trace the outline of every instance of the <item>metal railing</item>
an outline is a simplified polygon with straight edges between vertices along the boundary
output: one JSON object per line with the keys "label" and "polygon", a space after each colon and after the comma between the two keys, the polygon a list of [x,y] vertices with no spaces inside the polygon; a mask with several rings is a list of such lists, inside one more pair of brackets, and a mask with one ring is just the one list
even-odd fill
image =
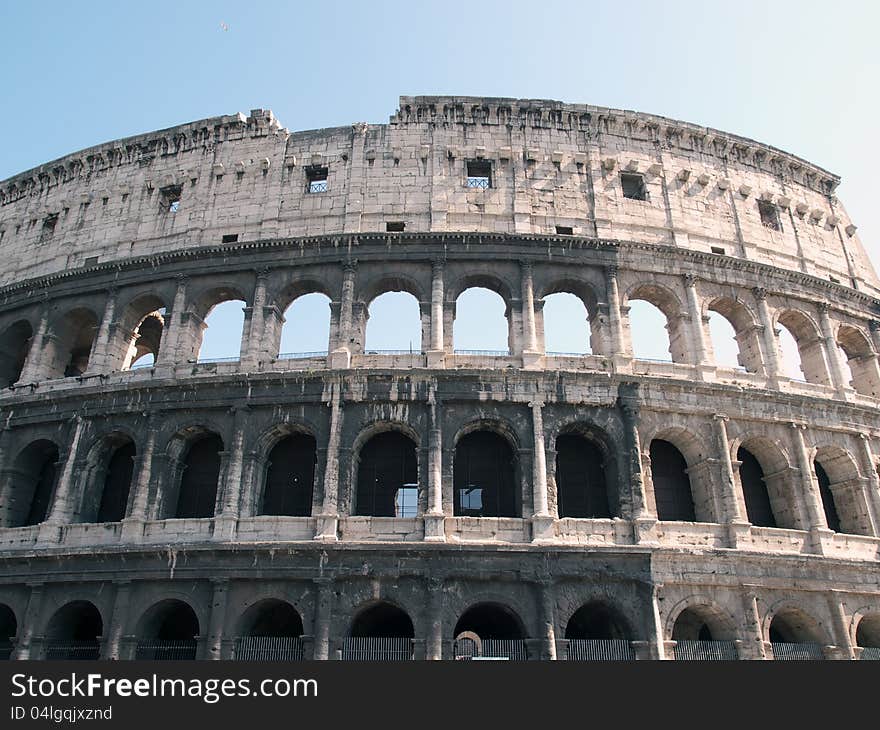
{"label": "metal railing", "polygon": [[50,660],[98,660],[100,653],[100,647],[97,640],[93,639],[91,640],[48,640],[45,647],[45,659]]}
{"label": "metal railing", "polygon": [[570,661],[631,661],[636,659],[631,643],[627,640],[574,640],[569,640],[566,655],[566,659]]}
{"label": "metal railing", "polygon": [[328,355],[328,351],[323,351],[301,352],[279,353],[276,359],[279,360],[300,359],[304,359],[316,357],[325,357]]}
{"label": "metal railing", "polygon": [[867,660],[880,661],[880,647],[863,647],[860,658],[862,660]]}
{"label": "metal railing", "polygon": [[348,661],[407,661],[413,659],[413,639],[401,637],[349,637],[344,640],[341,659]]}
{"label": "metal railing", "polygon": [[251,636],[246,637],[239,637],[236,641],[234,659],[244,661],[301,661],[304,657],[304,647],[302,637]]}
{"label": "metal railing", "polygon": [[500,356],[509,357],[510,355],[509,351],[487,350],[454,349],[454,355],[465,355],[488,356],[493,356],[495,357]]}
{"label": "metal railing", "polygon": [[408,350],[382,349],[372,349],[363,351],[365,355],[422,355],[423,353],[419,351]]}
{"label": "metal railing", "polygon": [[466,187],[471,188],[475,188],[486,189],[490,188],[490,178],[481,176],[469,176],[467,179]]}
{"label": "metal railing", "polygon": [[687,640],[678,640],[674,648],[674,660],[721,661],[734,661],[739,659],[734,641],[709,641]]}
{"label": "metal railing", "polygon": [[552,357],[584,357],[589,355],[592,353],[578,352],[571,352],[551,351],[547,351],[545,354]]}
{"label": "metal railing", "polygon": [[196,363],[197,365],[206,364],[222,363],[231,362],[237,362],[240,360],[240,356],[236,356],[234,357],[201,358],[197,359]]}
{"label": "metal railing", "polygon": [[328,184],[326,180],[320,181],[309,181],[308,193],[322,193],[328,191]]}
{"label": "metal railing", "polygon": [[136,660],[156,660],[160,661],[179,660],[195,660],[197,650],[197,642],[194,638],[190,640],[166,640],[142,641],[137,643]]}
{"label": "metal railing", "polygon": [[455,658],[460,660],[485,659],[506,659],[518,661],[524,661],[528,659],[528,652],[525,640],[482,639],[479,648],[476,642],[468,638],[456,640],[454,651]]}
{"label": "metal railing", "polygon": [[823,660],[824,656],[822,648],[819,644],[811,643],[799,643],[773,642],[771,644],[774,660]]}

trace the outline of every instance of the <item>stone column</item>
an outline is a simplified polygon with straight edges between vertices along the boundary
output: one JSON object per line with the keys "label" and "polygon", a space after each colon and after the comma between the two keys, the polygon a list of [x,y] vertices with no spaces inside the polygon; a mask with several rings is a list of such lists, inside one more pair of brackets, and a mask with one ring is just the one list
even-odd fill
{"label": "stone column", "polygon": [[638,431],[639,409],[637,389],[631,388],[619,394],[618,401],[622,416],[624,436],[625,461],[628,472],[628,494],[623,494],[621,517],[632,520],[635,542],[649,542],[656,541],[655,527],[656,519],[648,514],[647,501],[642,470],[641,445]]}
{"label": "stone column", "polygon": [[350,341],[352,336],[353,304],[356,264],[355,262],[345,262],[343,266],[343,276],[339,320],[339,330],[335,339],[337,346],[330,354],[329,359],[331,369],[350,368],[351,352]]}
{"label": "stone column", "polygon": [[329,659],[330,638],[329,634],[332,611],[332,589],[333,583],[331,578],[322,577],[313,580],[316,586],[316,594],[314,624],[314,660],[325,660]]}
{"label": "stone column", "polygon": [[135,467],[133,471],[131,505],[127,515],[122,524],[122,533],[121,538],[123,542],[137,541],[143,537],[144,524],[147,519],[147,511],[149,500],[153,458],[157,433],[157,420],[154,414],[149,414],[147,418],[146,431],[142,453],[135,460]]}
{"label": "stone column", "polygon": [[539,595],[539,610],[541,630],[541,660],[557,660],[555,628],[555,598],[552,581],[547,580],[538,583]]}
{"label": "stone column", "polygon": [[129,657],[121,655],[121,645],[126,626],[128,625],[131,594],[131,582],[127,580],[113,582],[116,589],[112,616],[103,649],[103,658],[110,660],[128,659]]}
{"label": "stone column", "polygon": [[829,611],[831,615],[834,628],[834,635],[836,635],[836,642],[839,652],[844,656],[841,658],[852,660],[856,658],[854,650],[853,642],[848,629],[848,625],[842,601],[846,594],[840,590],[831,589],[826,595]]}
{"label": "stone column", "polygon": [[832,324],[828,312],[828,305],[821,301],[817,307],[819,315],[819,322],[825,349],[831,383],[837,392],[839,397],[845,397],[846,390],[852,388],[844,375],[841,363],[839,349],[833,333]]}
{"label": "stone column", "polygon": [[863,471],[866,477],[867,503],[869,509],[874,536],[880,536],[880,475],[877,470],[877,464],[871,443],[870,435],[864,433],[859,435],[860,453]]}
{"label": "stone column", "polygon": [[731,526],[731,546],[736,548],[737,536],[743,532],[742,527],[748,532],[748,523],[743,513],[735,485],[733,464],[730,453],[730,447],[726,425],[728,418],[725,414],[714,414],[713,419],[713,426],[719,458],[722,486],[721,500],[723,511],[720,521],[727,523]]}
{"label": "stone column", "polygon": [[233,408],[233,426],[232,443],[228,453],[225,466],[220,512],[215,519],[213,536],[217,539],[226,540],[234,538],[240,513],[244,454],[244,443],[248,410],[247,405],[240,405]]}
{"label": "stone column", "polygon": [[767,294],[765,289],[757,287],[752,290],[756,300],[764,347],[764,353],[765,357],[764,368],[771,387],[776,387],[781,370],[777,334],[772,321],[772,317],[766,300]]}
{"label": "stone column", "polygon": [[166,313],[165,325],[160,342],[159,349],[156,359],[156,364],[172,368],[179,363],[180,338],[184,325],[183,317],[186,305],[188,276],[178,275],[175,295],[170,313]]}
{"label": "stone column", "polygon": [[696,276],[687,273],[684,277],[691,326],[693,345],[692,362],[698,367],[708,365],[706,351],[706,337],[703,317],[696,289]]}
{"label": "stone column", "polygon": [[63,462],[63,466],[54,491],[52,502],[45,521],[39,527],[39,541],[43,543],[57,543],[60,539],[62,526],[71,522],[73,511],[73,504],[76,500],[74,475],[79,445],[84,428],[85,420],[77,414],[71,443]]}
{"label": "stone column", "polygon": [[442,260],[433,260],[432,265],[431,316],[431,336],[430,347],[427,351],[427,366],[433,368],[444,367],[445,354],[444,345],[444,265]]}
{"label": "stone column", "polygon": [[532,542],[552,541],[554,537],[553,528],[554,519],[549,512],[548,503],[546,461],[543,420],[542,413],[543,401],[535,400],[529,404],[532,412],[533,434],[533,505],[532,528]]}
{"label": "stone column", "polygon": [[337,538],[338,516],[339,462],[340,441],[342,422],[341,383],[332,383],[330,387],[330,416],[329,431],[323,489],[323,498],[321,514],[317,515],[315,540],[335,542]]}
{"label": "stone column", "polygon": [[543,354],[538,350],[536,330],[532,270],[531,263],[521,261],[522,326],[523,330],[523,367],[538,367]]}
{"label": "stone column", "polygon": [[37,630],[37,622],[39,621],[43,602],[44,587],[43,583],[29,583],[28,585],[31,589],[24,617],[19,626],[14,656],[15,660],[26,660],[32,658],[38,658],[40,646],[32,646]]}
{"label": "stone column", "polygon": [[44,304],[39,324],[28,351],[27,357],[21,373],[19,377],[18,383],[29,383],[39,381],[44,375],[42,366],[42,362],[45,348],[45,341],[48,334],[49,306]]}
{"label": "stone column", "polygon": [[649,636],[649,642],[653,651],[653,658],[657,660],[662,660],[666,659],[666,639],[662,621],[659,609],[658,592],[662,586],[655,584],[651,586],[651,624],[649,629],[652,636]]}
{"label": "stone column", "polygon": [[212,579],[213,593],[211,602],[207,640],[205,647],[205,659],[217,660],[221,658],[222,641],[228,596],[228,579]]}
{"label": "stone column", "polygon": [[793,447],[797,464],[801,477],[802,490],[811,533],[813,533],[814,549],[822,555],[821,532],[828,532],[828,526],[816,481],[813,476],[813,470],[805,443],[803,433],[806,426],[796,423],[791,423]]}
{"label": "stone column", "polygon": [[264,320],[264,313],[266,294],[266,283],[269,273],[269,269],[260,269],[256,274],[256,282],[251,306],[245,308],[246,316],[249,320],[249,325],[243,328],[243,339],[240,350],[241,354],[240,358],[243,365],[255,367],[262,361],[269,359],[269,355],[266,351],[266,343]]}
{"label": "stone column", "polygon": [[108,291],[103,317],[98,330],[87,367],[87,374],[106,372],[112,369],[108,361],[111,353],[109,341],[113,329],[112,325],[114,320],[117,295],[117,287],[111,287]]}
{"label": "stone column", "polygon": [[437,402],[435,388],[433,384],[429,388],[428,402],[430,425],[428,451],[428,481],[427,510],[424,516],[425,541],[445,542],[446,538],[445,534],[442,492],[442,439],[440,406]]}
{"label": "stone column", "polygon": [[427,587],[428,595],[428,634],[426,640],[426,660],[443,660],[443,622],[442,618],[444,586],[442,579],[433,578],[428,581]]}
{"label": "stone column", "polygon": [[765,645],[757,602],[757,596],[750,586],[743,585],[745,592],[742,596],[745,626],[749,635],[743,643],[744,654],[743,659],[751,659],[755,660],[766,659]]}

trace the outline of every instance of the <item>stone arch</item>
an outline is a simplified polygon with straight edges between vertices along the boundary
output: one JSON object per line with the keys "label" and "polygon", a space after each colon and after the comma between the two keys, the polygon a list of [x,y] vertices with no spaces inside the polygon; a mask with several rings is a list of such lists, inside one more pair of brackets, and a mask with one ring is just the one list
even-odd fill
{"label": "stone arch", "polygon": [[873,654],[880,657],[880,611],[873,609],[862,609],[855,614],[853,622],[852,633],[852,637],[854,645],[863,649],[870,649],[874,650]]}
{"label": "stone arch", "polygon": [[[205,286],[191,297],[189,305],[181,317],[179,345],[183,360],[193,361],[205,356],[201,354],[204,343],[205,332],[208,328],[208,319],[216,307],[227,302],[241,302],[246,308],[249,304],[248,299],[238,285],[220,282]],[[242,322],[238,350],[240,354],[246,329],[242,312]]]}
{"label": "stone arch", "polygon": [[0,335],[0,388],[12,386],[20,379],[33,339],[33,327],[28,319],[20,319],[7,327]]}
{"label": "stone arch", "polygon": [[[561,278],[553,280],[536,293],[535,306],[536,327],[539,333],[544,332],[544,350],[548,350],[547,341],[547,332],[552,326],[552,319],[548,317],[547,300],[555,295],[562,294],[570,295],[580,302],[584,306],[586,334],[584,339],[585,351],[590,354],[601,354],[607,351],[605,340],[600,321],[598,298],[592,284],[576,278]],[[571,327],[574,323],[566,322],[566,326]]]}
{"label": "stone arch", "polygon": [[517,517],[522,515],[522,495],[519,482],[520,468],[516,436],[509,424],[499,420],[482,419],[470,423],[461,428],[453,440],[454,447],[453,466],[454,512],[457,516],[506,517]]}
{"label": "stone arch", "polygon": [[806,643],[824,645],[830,644],[827,631],[823,628],[821,623],[807,610],[789,601],[783,600],[771,607],[764,619],[762,629],[767,641],[774,643],[786,643],[791,644]]}
{"label": "stone arch", "polygon": [[498,294],[505,301],[505,306],[509,309],[511,300],[514,298],[512,293],[516,288],[505,278],[498,274],[476,273],[469,273],[447,281],[446,292],[446,299],[448,303],[453,304],[463,292],[470,288],[485,288]]}
{"label": "stone arch", "polygon": [[[280,321],[275,317],[270,318],[264,323],[266,340],[272,343],[271,352],[278,355],[280,359],[287,359],[287,356],[303,353],[327,353],[330,348],[332,314],[331,310],[332,300],[322,287],[309,283],[308,289],[297,294],[281,309],[275,310],[281,313]],[[303,341],[297,331],[302,319],[307,319],[309,324],[309,337]],[[320,330],[315,333],[310,332],[316,327]]]}
{"label": "stone arch", "polygon": [[472,632],[482,639],[521,640],[528,638],[528,632],[524,623],[517,612],[505,603],[490,601],[473,602],[461,613],[456,622],[453,632],[453,637],[457,637],[464,632]]}
{"label": "stone arch", "polygon": [[673,362],[685,363],[690,361],[689,344],[686,325],[683,321],[685,311],[679,298],[671,289],[660,284],[639,282],[635,284],[626,292],[622,304],[622,309],[630,342],[630,349],[633,350],[633,328],[630,319],[630,302],[638,300],[645,301],[660,311],[666,319],[666,328],[668,335],[670,357]]}
{"label": "stone arch", "polygon": [[[787,453],[779,444],[764,435],[747,434],[740,438],[731,440],[731,458],[734,464],[740,463],[735,473],[747,518],[757,527],[776,527],[788,529],[809,529],[800,510],[795,478]],[[766,513],[768,508],[771,524]],[[758,519],[761,514],[765,519]]]}
{"label": "stone arch", "polygon": [[[668,426],[659,429],[648,440],[648,460],[651,474],[652,496],[659,519],[664,520],[663,514],[670,515],[665,519],[676,518],[684,521],[715,522],[719,513],[715,498],[714,489],[706,460],[706,450],[702,441],[690,430],[681,426]],[[689,508],[687,497],[689,492],[691,500]]]}
{"label": "stone arch", "polygon": [[369,279],[362,285],[360,297],[367,307],[378,297],[388,292],[404,292],[410,294],[419,302],[425,300],[425,294],[419,282],[410,276],[399,273],[390,273]]}
{"label": "stone arch", "polygon": [[45,378],[71,377],[81,375],[88,369],[98,329],[98,317],[90,307],[80,306],[69,310],[55,318],[49,326],[48,336],[43,342],[43,352],[41,360]]}
{"label": "stone arch", "polygon": [[[466,349],[491,350],[492,348],[482,347],[474,348],[471,343],[463,342],[471,347],[462,347],[462,330],[466,318],[459,316],[462,305],[459,297],[474,289],[485,289],[492,293],[490,298],[499,297],[504,306],[503,315],[505,321],[504,325],[491,319],[482,323],[487,329],[485,335],[498,336],[500,342],[502,327],[506,335],[506,348],[498,347],[499,352],[513,353],[518,339],[514,332],[516,323],[511,304],[513,299],[512,293],[514,289],[504,280],[497,276],[486,274],[470,274],[451,281],[446,292],[446,296],[452,315],[451,328],[453,349],[459,350]],[[492,308],[491,304],[484,302],[479,311],[484,313]],[[499,331],[495,332],[496,323]]]}
{"label": "stone arch", "polygon": [[293,303],[301,297],[310,294],[321,294],[332,300],[333,292],[326,282],[316,277],[310,276],[298,277],[287,282],[274,298],[274,304],[279,312],[286,312]]}
{"label": "stone arch", "polygon": [[154,292],[146,292],[136,296],[123,306],[122,315],[114,325],[108,344],[107,365],[112,369],[128,370],[146,355],[152,354],[154,363],[158,362],[161,343],[166,323],[165,316],[167,302]]}
{"label": "stone arch", "polygon": [[427,309],[423,312],[418,296],[407,290],[385,290],[378,294],[365,304],[363,318],[363,332],[361,337],[366,353],[379,354],[387,351],[420,353],[423,349],[423,343],[430,340],[430,316]]}
{"label": "stone arch", "polygon": [[811,318],[801,311],[793,309],[785,309],[776,314],[776,325],[786,328],[797,344],[800,361],[799,366],[806,382],[828,385],[831,383],[823,342],[819,328]]}
{"label": "stone arch", "polygon": [[81,479],[81,498],[76,521],[85,523],[116,522],[126,517],[134,472],[134,460],[137,454],[136,439],[130,432],[117,429],[96,440],[88,451]]}
{"label": "stone arch", "polygon": [[[738,350],[738,364],[748,372],[756,373],[763,372],[764,366],[759,329],[756,318],[747,305],[739,299],[729,296],[721,296],[710,300],[706,306],[707,313],[714,312],[721,316],[730,324],[734,331]],[[713,339],[713,349],[715,344]]]}
{"label": "stone arch", "polygon": [[634,635],[629,621],[618,607],[606,600],[594,599],[579,606],[569,617],[565,624],[564,638],[570,640],[632,640]]}
{"label": "stone arch", "polygon": [[262,598],[251,605],[241,614],[236,623],[235,635],[239,637],[247,636],[268,637],[298,637],[303,635],[304,631],[303,619],[299,612],[292,604],[285,600],[277,598]]}
{"label": "stone arch", "polygon": [[270,515],[307,516],[311,515],[317,458],[317,442],[313,435],[302,430],[291,429],[289,433],[276,441],[268,453],[262,475],[261,496],[259,503],[259,514]]}
{"label": "stone arch", "polygon": [[869,515],[869,506],[865,501],[862,480],[857,463],[850,453],[840,446],[827,444],[816,447],[814,453],[814,468],[820,496],[829,529],[851,534],[872,535]]}
{"label": "stone arch", "polygon": [[195,425],[180,429],[170,440],[166,452],[170,467],[162,476],[167,487],[161,497],[162,517],[167,518],[202,518],[214,516],[217,497],[220,486],[222,453],[224,449],[223,440],[219,433],[205,426]]}
{"label": "stone arch", "polygon": [[[563,424],[558,430],[555,440],[556,461],[552,466],[552,475],[556,490],[558,517],[612,517],[621,515],[621,499],[617,487],[619,483],[619,466],[613,441],[604,430],[592,424],[578,421]],[[584,493],[579,501],[571,491],[579,486]],[[560,440],[572,442],[566,445],[561,445]],[[574,501],[567,500],[566,496],[575,497]]]}
{"label": "stone arch", "polygon": [[138,639],[137,660],[165,660],[178,659],[191,660],[196,658],[197,642],[200,632],[200,622],[198,615],[189,602],[180,598],[167,597],[154,603],[138,618],[135,633]]}
{"label": "stone arch", "polygon": [[104,632],[104,622],[100,611],[92,602],[85,600],[75,600],[67,603],[54,612],[47,624],[45,632],[46,640],[45,657],[50,660],[97,660],[100,652],[100,640]]}
{"label": "stone arch", "polygon": [[38,439],[31,442],[19,451],[13,462],[6,493],[8,496],[3,506],[4,518],[3,524],[8,527],[21,527],[35,525],[44,521],[48,515],[60,470],[58,466],[61,451],[55,442],[47,439]]}
{"label": "stone arch", "polygon": [[347,633],[348,637],[397,638],[413,639],[415,635],[414,624],[408,611],[396,602],[392,601],[387,598],[383,598],[375,600],[371,600],[356,607]]}
{"label": "stone arch", "polygon": [[666,618],[665,635],[676,641],[732,641],[737,639],[737,626],[730,614],[709,598],[704,596],[694,595],[684,599],[673,606]]}
{"label": "stone arch", "polygon": [[838,328],[836,341],[847,361],[852,378],[851,386],[860,394],[876,398],[880,397],[880,369],[877,358],[868,335],[859,328],[844,324]]}
{"label": "stone arch", "polygon": [[418,506],[419,476],[418,449],[419,445],[418,435],[408,424],[394,421],[376,422],[361,430],[355,440],[352,448],[351,481],[353,487],[352,514],[379,517],[403,516],[402,512],[411,517],[413,503]]}

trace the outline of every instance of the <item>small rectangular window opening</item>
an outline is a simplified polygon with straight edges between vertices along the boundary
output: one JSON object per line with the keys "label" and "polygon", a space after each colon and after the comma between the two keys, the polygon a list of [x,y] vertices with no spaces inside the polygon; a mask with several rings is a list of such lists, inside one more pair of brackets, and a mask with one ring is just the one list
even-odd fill
{"label": "small rectangular window opening", "polygon": [[573,228],[569,226],[562,226],[556,225],[556,235],[573,235]]}
{"label": "small rectangular window opening", "polygon": [[724,255],[726,253],[724,248],[715,246],[711,246],[711,252],[714,254]]}
{"label": "small rectangular window opening", "polygon": [[466,172],[467,176],[466,187],[471,188],[476,188],[487,189],[492,187],[491,180],[491,162],[486,160],[478,159],[466,161]]}
{"label": "small rectangular window opening", "polygon": [[395,497],[395,516],[399,518],[407,518],[417,516],[418,508],[418,484],[405,484],[397,490]]}
{"label": "small rectangular window opening", "polygon": [[83,266],[95,266],[98,262],[98,256],[91,256],[93,257],[88,257],[84,259]]}
{"label": "small rectangular window opening", "polygon": [[53,235],[58,221],[58,215],[56,212],[45,217],[42,224],[41,235],[45,237]]}
{"label": "small rectangular window opening", "polygon": [[773,203],[759,199],[758,204],[759,212],[762,224],[766,227],[778,231],[782,231],[782,226],[778,210]]}
{"label": "small rectangular window opening", "polygon": [[165,187],[160,189],[160,197],[162,210],[172,214],[177,213],[180,207],[182,189],[180,185],[174,185]]}
{"label": "small rectangular window opening", "polygon": [[328,168],[323,166],[310,166],[306,168],[307,188],[307,193],[322,193],[327,191]]}
{"label": "small rectangular window opening", "polygon": [[643,201],[647,201],[647,191],[643,176],[639,174],[627,173],[621,173],[620,178],[624,198]]}
{"label": "small rectangular window opening", "polygon": [[386,232],[403,232],[405,229],[405,222],[386,222]]}
{"label": "small rectangular window opening", "polygon": [[222,237],[222,243],[230,243],[237,242],[239,234],[224,234]]}

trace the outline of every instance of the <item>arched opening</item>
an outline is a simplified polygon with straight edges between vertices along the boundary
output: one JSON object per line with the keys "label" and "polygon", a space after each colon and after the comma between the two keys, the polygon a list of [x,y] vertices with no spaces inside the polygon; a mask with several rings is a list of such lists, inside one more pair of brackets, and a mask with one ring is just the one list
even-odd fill
{"label": "arched opening", "polygon": [[631,634],[627,623],[617,610],[601,601],[592,601],[580,607],[568,621],[565,631],[565,638],[568,642],[566,655],[568,660],[583,661],[633,660],[635,656],[630,642]]}
{"label": "arched opening", "polygon": [[158,296],[151,292],[139,295],[123,306],[122,315],[110,332],[110,338],[107,344],[108,363],[111,367],[126,370],[152,366],[156,362],[164,330],[166,313],[165,302]]}
{"label": "arched opening", "polygon": [[848,384],[860,394],[875,398],[880,397],[880,370],[877,359],[869,340],[861,331],[851,326],[843,325],[838,330],[837,340],[842,357],[842,363],[848,371]]}
{"label": "arched opening", "polygon": [[285,601],[274,599],[265,599],[251,606],[245,613],[240,623],[240,635],[236,641],[235,659],[240,660],[263,661],[282,661],[301,660],[303,656],[303,625],[301,617],[294,607]]}
{"label": "arched opening", "polygon": [[544,296],[541,313],[543,322],[545,350],[548,355],[583,355],[592,353],[592,335],[589,314],[584,301],[575,294],[560,291]]}
{"label": "arched opening", "polygon": [[191,443],[183,461],[183,471],[180,481],[174,518],[206,518],[214,516],[220,472],[221,453],[223,449],[223,441],[219,435],[207,433]]}
{"label": "arched opening", "polygon": [[80,516],[80,522],[118,522],[125,518],[131,486],[136,448],[132,440],[121,434],[114,434],[101,446],[100,461],[95,467],[92,477],[93,484],[86,486]]}
{"label": "arched opening", "polygon": [[683,610],[676,619],[672,633],[672,639],[677,642],[674,650],[675,660],[736,660],[738,656],[733,639],[735,638],[729,622],[718,610],[708,606],[692,606]]}
{"label": "arched opening", "polygon": [[361,448],[358,456],[354,515],[381,517],[414,517],[417,511],[418,479],[416,444],[410,437],[398,431],[385,431],[372,436]]}
{"label": "arched opening", "polygon": [[25,447],[15,459],[9,492],[8,504],[4,505],[5,517],[4,524],[9,527],[18,527],[35,525],[44,521],[47,517],[55,486],[59,456],[58,446],[47,440],[38,440]]}
{"label": "arched opening", "polygon": [[236,360],[240,358],[242,334],[244,322],[244,310],[247,305],[242,299],[228,299],[212,306],[204,320],[204,329],[197,358],[198,362],[214,362],[230,360]]}
{"label": "arched opening", "polygon": [[860,658],[864,660],[880,660],[880,613],[866,615],[859,621],[856,632],[856,645],[862,649]]}
{"label": "arched opening", "polygon": [[727,296],[713,300],[708,306],[709,328],[716,364],[720,367],[743,370],[756,373],[762,371],[764,367],[759,334],[759,330],[751,313],[742,302]]}
{"label": "arched opening", "polygon": [[612,516],[610,504],[605,454],[598,444],[578,433],[564,433],[559,435],[556,441],[556,480],[559,517],[590,518],[608,518]]}
{"label": "arched opening", "polygon": [[497,603],[480,603],[467,609],[457,622],[454,630],[455,644],[455,655],[457,659],[470,659],[474,656],[505,658],[516,660],[524,660],[528,658],[526,644],[526,633],[521,620],[511,609]]}
{"label": "arched opening", "polygon": [[740,363],[740,353],[735,329],[728,319],[717,312],[709,310],[708,325],[716,366],[731,369],[743,369]]}
{"label": "arched opening", "polygon": [[48,623],[46,634],[47,638],[45,656],[47,660],[95,660],[99,658],[101,637],[103,633],[103,623],[99,610],[89,601],[75,601],[65,605],[56,612]]}
{"label": "arched opening", "polygon": [[453,475],[454,489],[454,514],[458,516],[493,517],[516,517],[520,515],[521,496],[516,488],[515,471],[515,457],[508,440],[493,431],[476,430],[461,437],[455,447]]}
{"label": "arched opening", "polygon": [[681,452],[670,442],[660,439],[653,439],[650,445],[650,456],[657,516],[660,521],[696,521],[693,496],[689,477],[687,471],[687,463]]}
{"label": "arched opening", "polygon": [[476,286],[465,289],[459,294],[455,304],[455,318],[453,324],[453,341],[455,351],[463,353],[510,355],[510,332],[507,305],[501,295],[489,289]]}
{"label": "arched opening", "polygon": [[655,305],[645,300],[634,299],[629,302],[629,323],[633,357],[641,360],[670,362],[674,360],[671,351],[670,335],[665,314]]}
{"label": "arched opening", "polygon": [[263,496],[261,514],[269,515],[310,516],[312,507],[312,497],[316,458],[316,440],[310,435],[296,432],[280,440],[269,453],[266,469],[265,485]]}
{"label": "arched opening", "polygon": [[795,380],[804,380],[811,383],[831,385],[821,338],[815,326],[803,313],[792,310],[787,310],[778,316],[781,366],[783,374]]}
{"label": "arched opening", "polygon": [[414,628],[411,620],[404,610],[386,601],[381,601],[362,610],[355,616],[344,644],[343,659],[350,660],[412,660],[413,648]]}
{"label": "arched opening", "polygon": [[10,607],[4,604],[0,604],[0,661],[10,660],[17,634],[17,621],[14,613]]}
{"label": "arched opening", "polygon": [[421,338],[422,326],[419,302],[411,293],[404,291],[389,291],[378,296],[370,302],[367,312],[367,320],[365,336],[365,352],[375,354],[421,353],[422,348]]}
{"label": "arched opening", "polygon": [[29,350],[34,332],[29,322],[25,320],[20,320],[6,329],[0,337],[0,387],[9,387],[16,383],[20,378]]}
{"label": "arched opening", "polygon": [[836,532],[841,532],[841,522],[835,501],[835,498],[830,487],[830,480],[825,470],[818,461],[814,461],[814,467],[819,490],[820,497],[828,528]]}
{"label": "arched opening", "polygon": [[279,359],[291,359],[301,357],[326,355],[329,347],[331,312],[330,307],[331,299],[321,292],[313,292],[296,297],[284,312],[279,351]]}
{"label": "arched opening", "polygon": [[97,317],[92,311],[84,308],[77,308],[67,313],[56,322],[50,331],[51,336],[44,343],[45,377],[51,378],[79,376],[87,371],[98,326]]}
{"label": "arched opening", "polygon": [[197,639],[199,632],[199,621],[193,609],[188,604],[176,599],[166,599],[152,606],[145,614],[140,623],[136,659],[141,660],[192,660],[196,659]]}
{"label": "arched opening", "polygon": [[816,621],[801,610],[790,608],[779,611],[773,618],[769,628],[769,638],[772,647],[774,660],[818,660],[824,658],[821,646],[821,632]]}
{"label": "arched opening", "polygon": [[123,365],[123,370],[149,367],[155,364],[158,357],[165,320],[165,310],[161,309],[150,313],[141,320],[133,331],[133,335]]}
{"label": "arched opening", "polygon": [[746,448],[740,447],[737,452],[737,459],[740,463],[739,473],[748,520],[753,525],[761,527],[777,527],[777,523],[772,506],[762,467],[757,458]]}

